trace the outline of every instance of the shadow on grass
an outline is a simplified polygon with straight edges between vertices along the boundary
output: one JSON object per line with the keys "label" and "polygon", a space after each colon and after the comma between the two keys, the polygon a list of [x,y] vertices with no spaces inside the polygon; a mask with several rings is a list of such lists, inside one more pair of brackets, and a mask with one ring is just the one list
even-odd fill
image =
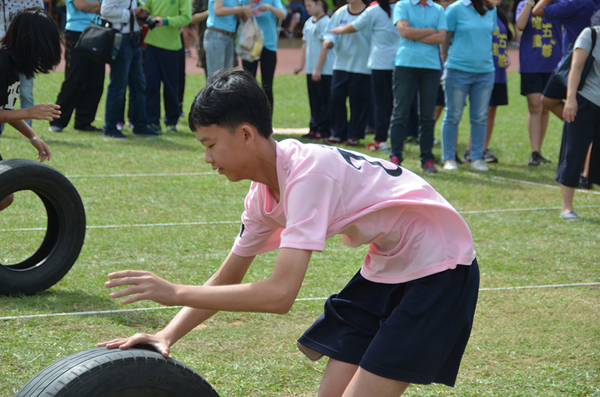
{"label": "shadow on grass", "polygon": [[55,313],[85,311],[110,310],[115,307],[109,299],[99,297],[83,291],[57,291],[50,289],[31,296],[22,295],[6,297],[0,295],[0,307],[2,307],[1,315],[8,312],[26,315],[46,313]]}

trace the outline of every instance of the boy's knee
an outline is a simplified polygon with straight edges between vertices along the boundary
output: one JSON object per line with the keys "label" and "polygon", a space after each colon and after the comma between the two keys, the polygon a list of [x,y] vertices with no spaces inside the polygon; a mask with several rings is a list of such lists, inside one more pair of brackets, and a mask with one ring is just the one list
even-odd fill
{"label": "boy's knee", "polygon": [[2,200],[0,202],[0,211],[1,211],[8,207],[13,203],[14,199],[14,195],[12,194],[9,195]]}

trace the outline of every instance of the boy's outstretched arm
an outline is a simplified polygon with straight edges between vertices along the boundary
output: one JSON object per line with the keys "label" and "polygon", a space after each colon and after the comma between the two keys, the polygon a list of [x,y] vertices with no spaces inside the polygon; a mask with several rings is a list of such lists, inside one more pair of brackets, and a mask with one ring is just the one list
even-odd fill
{"label": "boy's outstretched arm", "polygon": [[240,284],[254,257],[241,257],[231,253],[216,273],[202,286],[173,285],[149,272],[127,271],[113,273],[108,276],[114,280],[105,283],[107,287],[130,285],[126,289],[111,294],[112,299],[132,295],[122,302],[127,303],[147,299],[168,305],[182,305],[186,307],[180,311],[167,327],[155,335],[137,334],[130,338],[120,339],[98,344],[110,348],[119,347],[123,349],[139,344],[148,343],[154,345],[163,355],[168,356],[170,346],[198,325],[210,317],[219,310],[282,313],[289,311],[293,304],[303,281],[312,251],[307,251],[283,248],[279,253],[272,275],[268,279],[254,283]]}

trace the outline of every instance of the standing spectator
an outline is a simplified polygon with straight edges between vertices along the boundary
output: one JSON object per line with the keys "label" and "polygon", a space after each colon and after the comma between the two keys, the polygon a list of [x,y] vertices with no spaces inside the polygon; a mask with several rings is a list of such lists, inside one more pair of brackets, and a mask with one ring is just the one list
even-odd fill
{"label": "standing spectator", "polygon": [[[489,149],[489,145],[494,128],[496,115],[498,106],[504,106],[508,105],[508,99],[507,78],[506,69],[510,66],[511,62],[508,51],[508,44],[513,38],[512,33],[508,27],[508,19],[499,7],[497,10],[497,28],[493,35],[493,41],[492,45],[494,66],[495,70],[495,79],[487,115],[487,123],[483,157],[484,162],[489,163],[497,163],[498,159]],[[470,140],[469,142],[469,149],[465,150],[463,157],[466,162],[471,162],[470,147]],[[498,6],[499,0],[492,1]]]}
{"label": "standing spectator", "polygon": [[402,152],[406,135],[407,123],[416,88],[419,94],[419,136],[421,168],[427,173],[437,173],[432,152],[434,136],[434,113],[440,75],[439,50],[438,45],[444,42],[447,31],[446,17],[443,7],[429,0],[423,4],[417,0],[401,1],[395,8],[393,21],[401,37],[395,61],[394,80],[394,108],[390,128],[390,134],[392,146],[391,153],[391,161],[397,164],[401,164],[403,160]]}
{"label": "standing spectator", "polygon": [[101,4],[101,14],[103,18],[111,22],[114,28],[120,30],[123,35],[120,49],[117,57],[111,67],[110,81],[106,99],[105,122],[103,136],[121,139],[127,138],[116,126],[122,120],[126,89],[129,83],[129,103],[134,135],[145,136],[156,136],[161,134],[147,127],[146,106],[146,81],[142,65],[141,37],[140,26],[136,17],[144,15],[145,10],[137,5],[136,0],[104,0]]}
{"label": "standing spectator", "polygon": [[386,0],[378,0],[376,4],[372,5],[353,22],[347,25],[333,29],[332,32],[337,34],[352,33],[359,31],[365,31],[371,33],[371,47],[367,66],[371,71],[371,89],[375,135],[374,141],[366,145],[366,149],[372,151],[388,151],[389,147],[387,143],[388,132],[393,104],[393,95],[392,86],[394,59],[399,43],[400,36],[396,27],[392,22],[392,16],[396,2],[391,3]]}
{"label": "standing spectator", "polygon": [[[44,10],[44,4],[42,0],[2,0],[3,14],[3,18],[0,19],[0,38],[4,37],[12,20],[20,10],[31,7],[38,7]],[[26,109],[31,107],[34,105],[33,92],[33,77],[28,77],[20,73],[20,87],[19,96],[21,108]],[[32,123],[31,119],[26,119],[25,122],[31,127]],[[4,124],[0,124],[0,135],[4,128]]]}
{"label": "standing spectator", "polygon": [[191,22],[191,0],[174,0],[167,2],[158,0],[146,0],[144,7],[156,23],[155,27],[147,32],[144,42],[146,43],[144,64],[147,83],[146,104],[146,112],[150,126],[154,131],[161,132],[160,122],[161,108],[160,93],[162,80],[166,130],[172,132],[176,132],[176,125],[181,113],[179,106],[179,69],[180,65],[179,52],[182,48],[182,44],[179,30]]}
{"label": "standing spectator", "polygon": [[532,153],[528,162],[528,166],[537,166],[551,161],[542,156],[541,151],[548,124],[549,110],[542,103],[543,92],[555,68],[562,57],[562,47],[560,39],[562,33],[560,21],[549,22],[546,18],[533,15],[531,11],[535,5],[534,0],[522,0],[517,7],[517,16],[516,27],[522,31],[521,42],[519,49],[521,84],[521,95],[527,96],[528,116],[527,125]]}
{"label": "standing spectator", "polygon": [[273,92],[273,84],[275,69],[277,61],[277,43],[278,39],[277,24],[277,20],[285,20],[287,13],[286,7],[282,4],[281,0],[256,0],[254,11],[258,24],[263,33],[264,45],[259,60],[252,62],[242,61],[243,68],[256,76],[259,61],[260,63],[262,86],[268,98],[272,114],[274,109]]}
{"label": "standing spectator", "polygon": [[[306,9],[311,17],[305,23],[303,29],[303,41],[301,63],[294,71],[297,75],[304,67],[306,71],[307,88],[311,113],[309,133],[302,137],[306,139],[320,139],[329,137],[331,133],[330,102],[333,56],[328,56],[328,51],[322,47],[322,43],[328,28],[330,19],[326,14],[328,7],[326,0],[305,0]],[[322,52],[326,58],[319,73],[314,72]]]}
{"label": "standing spectator", "polygon": [[65,77],[56,101],[61,107],[62,112],[60,118],[50,121],[50,132],[61,132],[69,123],[73,112],[75,111],[75,118],[74,129],[82,131],[99,132],[103,131],[91,124],[95,119],[99,102],[102,96],[105,77],[105,64],[92,60],[73,48],[84,30],[100,13],[101,4],[96,0],[66,0],[67,14],[67,20],[65,34],[66,38],[65,71]]}
{"label": "standing spectator", "polygon": [[[600,0],[539,0],[534,7],[532,12],[536,16],[541,17],[545,17],[548,22],[552,22],[556,21],[562,23],[563,29],[562,51],[563,55],[567,52],[570,46],[577,38],[583,29],[590,26],[590,16],[593,15],[595,10],[600,9]],[[566,98],[566,87],[554,79],[550,79],[544,91],[543,104],[552,112],[561,119],[563,118],[564,99]]]}
{"label": "standing spectator", "polygon": [[234,45],[235,35],[238,17],[245,19],[250,18],[253,14],[251,7],[247,5],[244,6],[238,5],[238,0],[209,0],[208,7],[208,18],[206,24],[206,32],[204,33],[203,44],[206,57],[206,80],[215,72],[223,68],[232,66],[234,62]]}
{"label": "standing spectator", "polygon": [[192,0],[192,24],[196,24],[197,38],[196,45],[198,56],[198,67],[202,68],[206,73],[206,55],[204,49],[204,44],[203,44],[208,14],[208,0]]}
{"label": "standing spectator", "polygon": [[[560,217],[567,221],[576,221],[581,220],[573,208],[573,200],[575,189],[579,184],[579,178],[584,166],[585,158],[589,145],[593,142],[600,142],[600,45],[598,45],[598,39],[600,35],[600,20],[594,22],[596,26],[584,29],[575,43],[567,89],[567,99],[564,109],[564,124],[559,163],[555,179],[560,183],[563,201],[562,210]],[[592,183],[600,183],[600,175],[597,171],[600,160],[599,145],[595,145],[591,155],[591,164],[595,164],[589,174],[589,178]],[[594,56],[594,62],[581,89],[579,89],[583,69],[589,56]],[[596,42],[592,53],[593,39],[593,31],[595,31]]]}
{"label": "standing spectator", "polygon": [[[354,34],[338,35],[330,33],[326,34],[323,46],[329,50],[335,48],[332,81],[332,97],[331,101],[332,109],[332,136],[326,139],[325,143],[334,144],[343,143],[350,146],[359,146],[359,141],[364,135],[370,103],[370,70],[367,63],[369,58],[371,35],[369,31],[362,31]],[[361,0],[349,0],[347,4],[339,8],[330,19],[329,30],[352,23],[366,10],[366,4]],[[349,98],[351,115],[348,122],[346,102]],[[316,65],[318,70],[320,65]]]}
{"label": "standing spectator", "polygon": [[487,110],[494,85],[495,73],[492,49],[492,36],[497,27],[497,12],[493,5],[486,4],[484,0],[458,0],[446,9],[448,32],[442,48],[442,56],[445,61],[445,70],[444,85],[446,105],[442,128],[442,158],[445,170],[453,171],[458,169],[456,159],[456,142],[458,126],[461,119],[467,95],[470,99],[471,147],[471,169],[475,171],[489,171],[483,159],[483,154],[487,124]]}

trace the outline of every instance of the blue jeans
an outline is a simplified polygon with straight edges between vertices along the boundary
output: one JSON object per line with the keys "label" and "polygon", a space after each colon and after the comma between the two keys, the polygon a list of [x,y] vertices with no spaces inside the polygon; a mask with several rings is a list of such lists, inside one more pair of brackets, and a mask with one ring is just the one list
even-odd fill
{"label": "blue jeans", "polygon": [[438,87],[440,71],[435,69],[429,69],[397,66],[394,71],[393,81],[394,103],[390,126],[391,150],[390,155],[395,155],[402,161],[402,150],[407,134],[407,124],[417,88],[419,95],[419,137],[421,154],[420,158],[422,163],[435,159],[432,152],[434,136],[434,113]]}
{"label": "blue jeans", "polygon": [[471,73],[447,68],[445,72],[444,85],[446,107],[442,127],[442,160],[455,160],[458,128],[466,102],[466,97],[469,95],[471,132],[471,154],[472,160],[482,160],[485,142],[487,121],[487,112],[494,84],[495,73]]}
{"label": "blue jeans", "polygon": [[110,82],[108,88],[106,99],[104,134],[112,135],[117,133],[116,124],[122,121],[126,89],[129,81],[130,93],[130,103],[131,121],[134,126],[134,131],[145,131],[147,128],[146,105],[146,80],[142,65],[142,54],[141,49],[137,46],[133,47],[130,38],[130,34],[124,34],[120,50],[116,60],[111,66]]}
{"label": "blue jeans", "polygon": [[204,34],[203,43],[206,56],[206,77],[207,79],[215,72],[223,68],[233,66],[234,54],[234,37],[228,36],[219,32],[213,31],[207,29]]}
{"label": "blue jeans", "polygon": [[[19,74],[20,84],[20,108],[23,109],[30,108],[34,106],[33,92],[33,78],[27,78],[24,74]],[[31,119],[26,119],[25,121],[29,126],[33,125]]]}

